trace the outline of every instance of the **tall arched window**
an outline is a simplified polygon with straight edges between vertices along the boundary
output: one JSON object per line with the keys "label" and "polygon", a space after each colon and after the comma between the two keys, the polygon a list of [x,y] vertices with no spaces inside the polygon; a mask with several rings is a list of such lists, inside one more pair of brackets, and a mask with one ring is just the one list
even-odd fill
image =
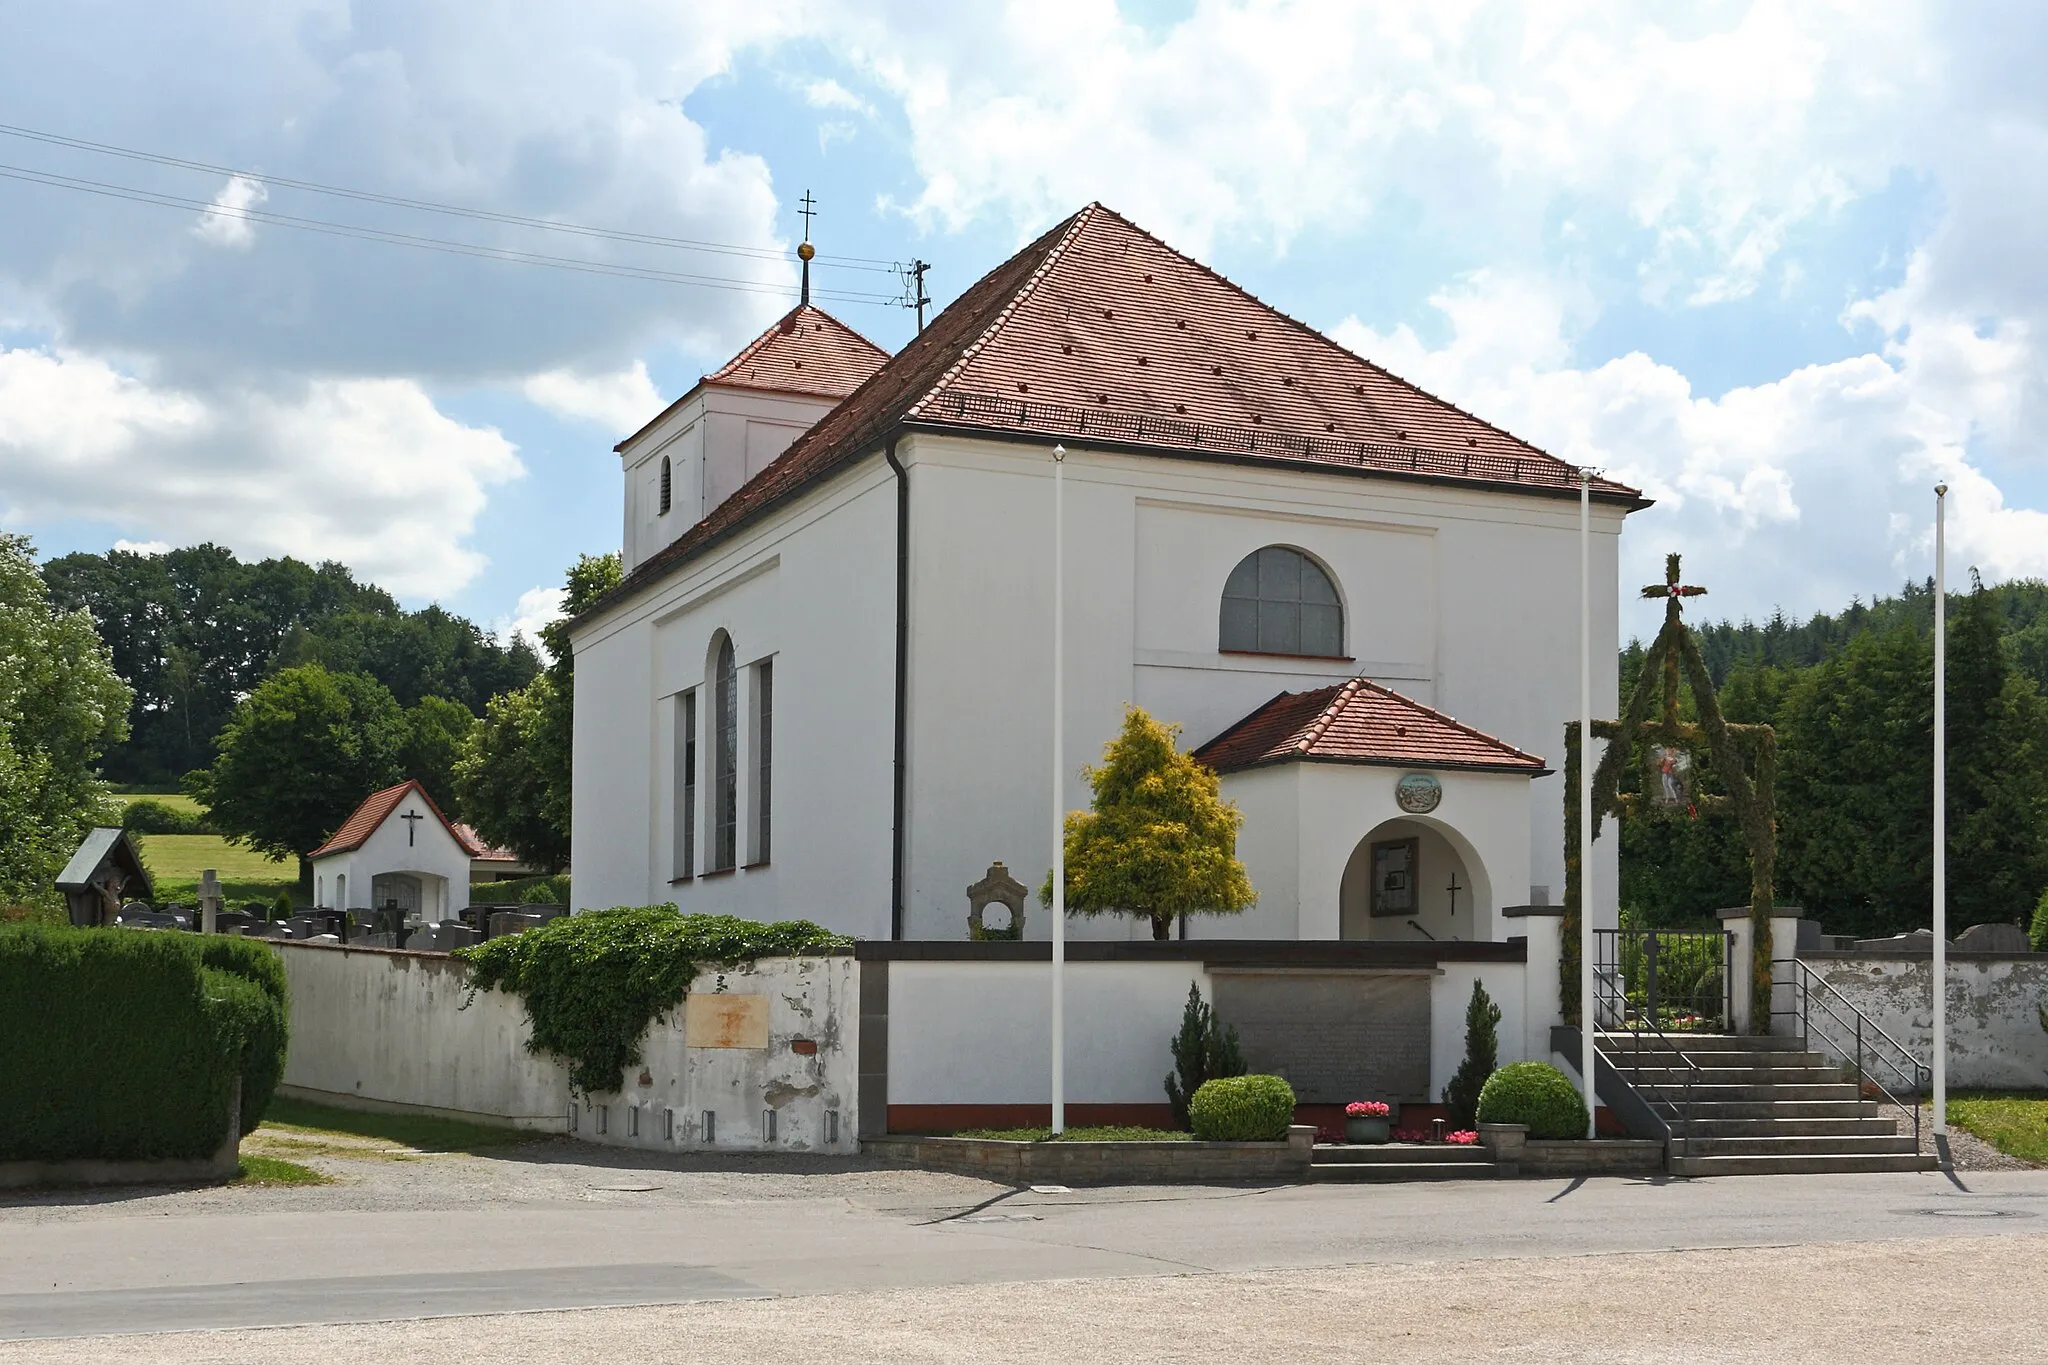
{"label": "tall arched window", "polygon": [[672,503],[672,470],[670,457],[663,456],[660,464],[659,477],[659,494],[658,499],[659,515],[665,515],[669,513]]}
{"label": "tall arched window", "polygon": [[712,715],[713,724],[712,839],[712,871],[731,870],[736,864],[737,800],[737,753],[738,705],[735,655],[730,636],[721,636],[714,663]]}
{"label": "tall arched window", "polygon": [[1219,637],[1220,650],[1304,656],[1340,657],[1344,654],[1342,608],[1333,582],[1319,565],[1296,549],[1268,545],[1242,560],[1228,577],[1221,602]]}

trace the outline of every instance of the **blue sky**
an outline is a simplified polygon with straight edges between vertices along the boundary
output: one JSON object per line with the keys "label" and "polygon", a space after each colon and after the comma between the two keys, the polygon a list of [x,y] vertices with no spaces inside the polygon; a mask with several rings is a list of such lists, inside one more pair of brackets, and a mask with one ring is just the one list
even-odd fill
{"label": "blue sky", "polygon": [[[173,208],[0,177],[0,526],[33,534],[44,553],[217,540],[244,554],[340,558],[413,603],[435,600],[499,628],[541,617],[566,562],[619,541],[617,440],[741,345],[790,301],[798,196],[814,192],[824,256],[927,262],[940,304],[1050,222],[1097,197],[1363,354],[1561,455],[1639,483],[1659,504],[1630,521],[1623,573],[1648,582],[1666,550],[1681,549],[1718,615],[1830,609],[1928,573],[1932,484],[1952,485],[1954,559],[1995,579],[2048,574],[2048,462],[2037,432],[2048,371],[2048,263],[2036,244],[2048,201],[2048,14],[2026,5],[1701,3],[1673,17],[1633,3],[1163,3],[663,5],[203,0],[168,10],[85,1],[11,13],[0,59],[0,123],[248,172],[242,179],[0,133],[0,173],[66,177],[186,200]],[[242,209],[606,264],[715,276],[738,291],[579,273],[316,234],[232,215]],[[293,179],[496,213],[729,245],[718,253],[614,242],[307,192]],[[826,304],[886,347],[910,335],[910,314],[884,302]],[[892,274],[820,263],[820,289],[894,294]]]}

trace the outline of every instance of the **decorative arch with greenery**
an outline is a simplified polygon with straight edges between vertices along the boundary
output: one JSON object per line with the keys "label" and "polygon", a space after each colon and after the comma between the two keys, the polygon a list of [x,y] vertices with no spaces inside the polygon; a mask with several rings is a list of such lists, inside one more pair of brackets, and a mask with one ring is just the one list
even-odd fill
{"label": "decorative arch with greenery", "polygon": [[[1736,815],[1745,834],[1751,872],[1752,1000],[1771,999],[1771,914],[1774,903],[1776,742],[1773,726],[1729,724],[1720,710],[1717,692],[1696,641],[1680,619],[1682,599],[1706,594],[1706,589],[1680,583],[1680,555],[1667,555],[1665,582],[1643,588],[1643,598],[1666,600],[1665,621],[1647,653],[1620,722],[1594,720],[1593,736],[1610,741],[1593,776],[1594,839],[1599,837],[1602,817],[1610,813],[1623,818],[1681,814],[1619,787],[1625,763],[1641,761],[1646,794],[1656,779],[1652,745],[1708,751],[1726,795],[1695,794],[1684,814],[1725,806]],[[1565,837],[1566,883],[1560,973],[1561,1005],[1568,1021],[1581,1018],[1579,932],[1583,898],[1578,791],[1582,759],[1580,725],[1575,720],[1566,726]],[[1693,694],[1698,723],[1680,719],[1680,673]],[[1752,1032],[1768,1033],[1770,1022],[1767,1009],[1753,1011]],[[1662,699],[1658,717],[1651,719],[1652,705]]]}

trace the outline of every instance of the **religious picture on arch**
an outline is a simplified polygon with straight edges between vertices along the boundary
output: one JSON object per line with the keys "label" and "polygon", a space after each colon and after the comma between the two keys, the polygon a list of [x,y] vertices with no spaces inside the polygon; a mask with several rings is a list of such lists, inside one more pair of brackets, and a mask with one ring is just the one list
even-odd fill
{"label": "religious picture on arch", "polygon": [[1376,917],[1413,914],[1416,910],[1415,887],[1419,847],[1418,839],[1409,839],[1375,842],[1371,850],[1372,880],[1371,915]]}
{"label": "religious picture on arch", "polygon": [[1649,793],[1653,805],[1660,807],[1686,807],[1692,803],[1692,755],[1682,748],[1667,746],[1652,746],[1649,750]]}

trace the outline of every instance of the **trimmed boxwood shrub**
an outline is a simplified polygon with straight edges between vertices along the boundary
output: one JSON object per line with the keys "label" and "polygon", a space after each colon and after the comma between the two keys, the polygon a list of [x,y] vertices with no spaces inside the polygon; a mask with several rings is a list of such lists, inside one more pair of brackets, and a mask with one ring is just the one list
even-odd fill
{"label": "trimmed boxwood shrub", "polygon": [[1189,1102],[1189,1115],[1194,1138],[1206,1141],[1272,1141],[1285,1138],[1295,1112],[1295,1095],[1286,1079],[1270,1075],[1248,1075],[1208,1080],[1199,1087]]}
{"label": "trimmed boxwood shrub", "polygon": [[242,1080],[241,1132],[255,1128],[283,1071],[288,1031],[285,977],[274,950],[260,941],[122,929],[25,926],[0,929],[0,1039],[4,1039],[5,1084],[0,1084],[0,1160],[199,1158],[217,1149],[235,1076]]}
{"label": "trimmed boxwood shrub", "polygon": [[1548,1063],[1528,1060],[1501,1067],[1488,1078],[1478,1097],[1479,1122],[1527,1125],[1531,1139],[1581,1139],[1587,1130],[1586,1107],[1578,1090],[1562,1072]]}

